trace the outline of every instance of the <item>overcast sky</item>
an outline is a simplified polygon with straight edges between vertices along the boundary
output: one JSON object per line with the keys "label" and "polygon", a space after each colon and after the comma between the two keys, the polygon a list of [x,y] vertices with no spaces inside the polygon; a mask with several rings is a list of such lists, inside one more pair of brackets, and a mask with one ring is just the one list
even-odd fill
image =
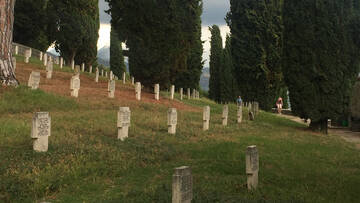
{"label": "overcast sky", "polygon": [[[220,27],[222,36],[225,41],[226,34],[229,30],[224,19],[230,7],[229,0],[203,0],[204,4],[202,19],[202,41],[206,41],[204,45],[204,52],[203,59],[206,60],[205,66],[208,66],[208,60],[209,56],[210,48],[209,38],[211,37],[208,27],[214,24],[218,25]],[[103,0],[99,0],[100,16],[100,20],[101,24],[99,32],[100,37],[98,43],[98,49],[102,48],[102,47],[110,45],[110,16],[103,11],[108,9],[107,3]]]}

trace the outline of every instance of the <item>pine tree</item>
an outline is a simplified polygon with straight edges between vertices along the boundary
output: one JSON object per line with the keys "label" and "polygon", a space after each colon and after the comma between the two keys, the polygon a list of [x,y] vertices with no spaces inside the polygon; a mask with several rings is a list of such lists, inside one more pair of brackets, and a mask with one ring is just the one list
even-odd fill
{"label": "pine tree", "polygon": [[116,31],[112,25],[111,29],[110,38],[110,68],[113,73],[118,77],[121,78],[123,73],[127,71],[126,70],[124,62],[124,57],[122,51],[122,47],[121,42],[119,39],[119,37]]}
{"label": "pine tree", "polygon": [[355,31],[359,29],[358,17],[354,15],[358,10],[357,6],[358,2],[350,0],[339,1],[337,0],[322,0],[290,1],[284,2],[284,45],[283,70],[290,93],[291,106],[294,114],[306,119],[311,118],[311,129],[327,133],[327,119],[334,118],[348,111],[350,93],[359,69],[359,34]]}
{"label": "pine tree", "polygon": [[223,48],[221,35],[219,27],[216,25],[211,26],[213,27],[209,27],[209,29],[211,33],[211,40],[210,45],[211,43],[210,56],[210,70],[209,91],[209,98],[217,102],[221,102],[221,82],[220,84],[221,76],[221,69],[223,57]]}
{"label": "pine tree", "polygon": [[243,99],[247,101],[258,101],[262,109],[266,110],[270,110],[279,92],[281,82],[282,78],[281,67],[282,37],[282,24],[280,0],[272,0],[268,1],[264,0],[230,0],[231,10],[227,16],[227,21],[230,28],[232,36],[231,41],[231,50],[233,63],[238,84]]}

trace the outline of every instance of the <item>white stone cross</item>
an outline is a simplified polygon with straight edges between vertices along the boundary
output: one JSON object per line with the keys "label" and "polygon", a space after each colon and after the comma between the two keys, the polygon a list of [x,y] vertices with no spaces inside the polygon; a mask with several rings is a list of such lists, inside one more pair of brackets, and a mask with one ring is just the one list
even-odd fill
{"label": "white stone cross", "polygon": [[171,85],[170,90],[170,99],[173,100],[174,98],[175,89],[175,85]]}
{"label": "white stone cross", "polygon": [[205,131],[209,129],[210,121],[210,106],[205,106],[203,109],[203,130]]}
{"label": "white stone cross", "polygon": [[64,64],[64,62],[63,57],[60,57],[60,69],[62,69]]}
{"label": "white stone cross", "polygon": [[77,75],[72,76],[70,84],[71,94],[71,96],[76,98],[78,97],[78,93],[80,88],[80,81],[79,74],[75,74]]}
{"label": "white stone cross", "polygon": [[136,100],[140,101],[141,99],[141,83],[140,82],[136,82],[135,90],[136,96]]}
{"label": "white stone cross", "polygon": [[109,80],[108,83],[108,97],[110,98],[114,98],[115,96],[114,92],[115,94],[115,90],[116,84],[115,80]]}
{"label": "white stone cross", "polygon": [[33,72],[30,75],[28,82],[28,87],[31,87],[33,89],[37,89],[39,88],[40,78],[40,72],[31,71]]}
{"label": "white stone cross", "polygon": [[43,65],[46,66],[47,66],[48,60],[48,56],[46,52],[43,56]]}
{"label": "white stone cross", "polygon": [[109,74],[110,79],[109,77],[110,80],[114,80],[114,76],[112,71],[110,71],[110,76]]}
{"label": "white stone cross", "polygon": [[81,66],[81,71],[84,72],[85,72],[85,64],[83,62]]}
{"label": "white stone cross", "polygon": [[249,190],[256,189],[258,185],[258,180],[259,162],[259,157],[257,148],[254,144],[253,146],[249,146],[247,147],[246,156],[246,166],[247,182],[247,186]]}
{"label": "white stone cross", "polygon": [[34,114],[32,122],[32,127],[31,138],[35,139],[33,143],[33,147],[34,151],[41,152],[47,152],[48,150],[48,139],[51,135],[51,118],[48,112],[38,112]]}
{"label": "white stone cross", "polygon": [[131,118],[131,112],[129,107],[120,107],[118,113],[118,119],[117,123],[118,131],[118,139],[120,139],[122,141],[128,137],[128,131],[130,126]]}
{"label": "white stone cross", "polygon": [[72,60],[71,65],[72,70],[74,70],[75,66],[75,62],[76,61]]}
{"label": "white stone cross", "polygon": [[180,90],[180,100],[183,100],[183,88],[180,88],[179,92]]}
{"label": "white stone cross", "polygon": [[98,83],[99,75],[99,70],[100,69],[96,68],[95,78],[95,82]]}
{"label": "white stone cross", "polygon": [[46,76],[47,79],[51,79],[52,78],[53,68],[53,64],[52,60],[49,60],[48,64],[47,62],[46,71],[47,75]]}
{"label": "white stone cross", "polygon": [[123,84],[127,83],[126,82],[126,74],[127,73],[123,72]]}
{"label": "white stone cross", "polygon": [[29,60],[31,56],[30,49],[26,49],[28,50],[25,50],[25,63],[29,63]]}
{"label": "white stone cross", "polygon": [[191,202],[193,198],[193,179],[192,175],[191,168],[187,166],[183,166],[181,167],[175,168],[175,171],[173,175],[172,192],[172,203],[191,203]]}
{"label": "white stone cross", "polygon": [[40,52],[39,56],[39,60],[42,61],[43,59],[43,52]]}
{"label": "white stone cross", "polygon": [[90,65],[89,72],[90,73],[92,73],[93,67],[94,66]]}
{"label": "white stone cross", "polygon": [[155,100],[159,100],[160,86],[159,84],[155,84],[154,89],[155,96]]}
{"label": "white stone cross", "polygon": [[176,108],[170,108],[168,111],[168,133],[171,134],[176,134],[177,117],[177,112]]}
{"label": "white stone cross", "polygon": [[222,118],[222,124],[223,126],[227,126],[228,122],[228,114],[229,112],[228,105],[224,105],[223,107]]}

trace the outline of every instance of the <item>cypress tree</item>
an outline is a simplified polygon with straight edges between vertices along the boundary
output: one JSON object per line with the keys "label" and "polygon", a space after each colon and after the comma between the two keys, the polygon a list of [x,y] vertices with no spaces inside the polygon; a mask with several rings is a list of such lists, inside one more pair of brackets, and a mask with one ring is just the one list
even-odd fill
{"label": "cypress tree", "polygon": [[348,0],[341,1],[335,0],[320,0],[290,1],[284,2],[284,45],[283,70],[288,88],[290,92],[291,106],[294,114],[306,119],[310,117],[311,121],[310,127],[314,130],[321,131],[327,134],[327,119],[334,118],[348,111],[350,93],[359,69],[359,35],[355,31],[359,29],[358,23],[354,12],[358,11],[355,4],[358,1]]}
{"label": "cypress tree", "polygon": [[269,1],[265,0],[230,0],[231,8],[227,16],[227,21],[230,28],[232,36],[231,41],[231,50],[233,63],[237,80],[243,99],[249,101],[258,101],[262,109],[266,110],[270,110],[278,95],[282,78],[281,67],[282,35],[282,24],[280,0],[273,0]]}
{"label": "cypress tree", "polygon": [[221,69],[223,57],[223,48],[221,35],[219,27],[216,25],[211,26],[213,27],[209,27],[209,29],[211,33],[211,40],[210,45],[211,43],[210,56],[210,70],[209,91],[209,98],[217,102],[221,102],[221,82],[220,84],[221,76]]}
{"label": "cypress tree", "polygon": [[235,79],[233,76],[233,67],[231,55],[231,39],[230,35],[226,35],[226,40],[225,47],[223,51],[222,64],[220,71],[220,100],[225,103],[232,102],[236,100],[236,96],[237,88],[235,84]]}
{"label": "cypress tree", "polygon": [[123,73],[126,72],[125,64],[124,62],[124,58],[122,50],[122,45],[118,35],[115,29],[111,25],[110,42],[110,68],[113,73],[118,77],[121,78]]}

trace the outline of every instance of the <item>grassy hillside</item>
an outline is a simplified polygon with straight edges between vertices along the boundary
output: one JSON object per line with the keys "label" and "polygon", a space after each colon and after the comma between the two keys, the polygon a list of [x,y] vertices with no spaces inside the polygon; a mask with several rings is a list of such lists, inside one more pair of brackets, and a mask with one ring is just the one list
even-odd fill
{"label": "grassy hillside", "polygon": [[[230,105],[229,127],[222,127],[221,122],[222,106],[205,99],[198,100],[170,101],[163,97],[160,102],[153,101],[151,93],[144,93],[144,102],[135,102],[133,88],[130,84],[123,85],[117,84],[117,99],[106,99],[106,83],[104,79],[98,84],[92,84],[93,76],[83,75],[79,99],[70,98],[68,89],[71,73],[61,72],[57,69],[53,80],[49,81],[42,78],[41,90],[31,91],[27,87],[13,88],[1,88],[0,96],[0,202],[31,202],[44,200],[54,202],[171,202],[171,185],[173,168],[185,165],[191,166],[194,177],[194,202],[238,202],[246,200],[294,200],[308,202],[358,202],[360,191],[360,152],[352,145],[333,135],[326,136],[309,132],[305,126],[269,113],[261,112],[254,122],[246,120],[240,125],[236,124],[236,106]],[[45,153],[35,153],[32,149],[32,141],[30,137],[32,114],[38,111],[49,111],[52,118],[52,134],[49,140],[49,151]],[[257,145],[260,157],[259,189],[250,193],[246,187],[245,160],[245,150],[248,145]],[[132,113],[132,121],[128,139],[123,142],[117,140],[116,118],[118,106],[130,106]],[[167,134],[167,109],[174,106],[178,109],[178,122],[176,136]],[[18,64],[17,74],[23,85],[32,69],[44,70],[35,59],[31,65]],[[205,104],[211,106],[211,122],[210,131],[202,132],[202,108]]]}

